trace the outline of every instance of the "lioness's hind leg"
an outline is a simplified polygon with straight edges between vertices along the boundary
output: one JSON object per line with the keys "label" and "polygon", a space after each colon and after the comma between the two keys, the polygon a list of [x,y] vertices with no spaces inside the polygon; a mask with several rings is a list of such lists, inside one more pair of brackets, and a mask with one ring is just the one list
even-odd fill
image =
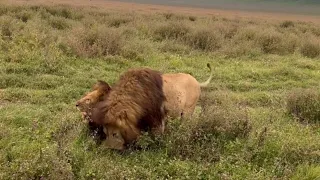
{"label": "lioness's hind leg", "polygon": [[181,113],[181,119],[188,119],[192,118],[195,108],[195,104],[194,106],[188,108],[184,108],[186,109],[182,112],[184,113]]}

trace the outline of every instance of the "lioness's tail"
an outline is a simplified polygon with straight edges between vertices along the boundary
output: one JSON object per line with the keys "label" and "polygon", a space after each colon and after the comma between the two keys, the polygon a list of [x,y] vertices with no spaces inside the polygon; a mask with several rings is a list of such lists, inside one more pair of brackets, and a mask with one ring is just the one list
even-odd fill
{"label": "lioness's tail", "polygon": [[207,65],[208,69],[209,68],[211,73],[210,76],[207,81],[203,82],[204,83],[199,83],[200,85],[200,87],[207,87],[211,80],[213,75],[213,72],[210,64],[208,62]]}

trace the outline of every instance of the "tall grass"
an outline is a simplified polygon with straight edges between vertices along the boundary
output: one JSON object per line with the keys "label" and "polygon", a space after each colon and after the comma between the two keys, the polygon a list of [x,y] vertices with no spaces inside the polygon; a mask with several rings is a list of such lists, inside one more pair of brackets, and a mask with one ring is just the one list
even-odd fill
{"label": "tall grass", "polygon": [[320,55],[320,41],[316,38],[314,36],[314,38],[304,41],[302,45],[301,46],[300,50],[301,54],[307,57],[314,58],[319,57]]}
{"label": "tall grass", "polygon": [[[1,3],[0,11],[0,179],[256,179],[305,179],[318,177],[320,157],[319,124],[319,73],[320,65],[318,49],[319,35],[319,25],[292,21],[276,22],[253,20],[233,20],[221,17],[204,17],[179,15],[172,13],[147,14],[107,11],[98,8],[58,6],[11,6]],[[123,152],[105,149],[102,142],[96,142],[86,124],[81,123],[81,116],[75,107],[75,102],[87,92],[98,79],[104,80],[112,85],[123,71],[133,67],[149,66],[167,73],[183,72],[191,74],[199,81],[204,81],[209,75],[205,65],[208,61],[212,64],[214,75],[209,87],[203,89],[193,118],[182,121],[178,119],[168,119],[164,136],[151,138],[147,133],[140,137],[136,145]]]}
{"label": "tall grass", "polygon": [[303,122],[319,123],[320,121],[320,94],[318,90],[314,89],[305,89],[307,90],[302,89],[298,89],[296,90],[291,92],[288,97],[287,104],[287,108],[289,112]]}
{"label": "tall grass", "polygon": [[[2,8],[5,14],[2,19],[1,31],[3,36],[9,37],[13,30],[10,24],[25,23],[42,20],[46,20],[52,28],[59,30],[64,30],[64,37],[61,39],[69,39],[67,44],[72,50],[72,54],[79,56],[94,57],[114,55],[119,54],[120,50],[118,46],[121,46],[121,32],[130,29],[136,31],[135,35],[127,36],[126,39],[137,39],[152,41],[159,41],[164,42],[169,40],[181,45],[187,45],[193,49],[215,54],[235,56],[245,56],[252,55],[252,53],[285,55],[299,52],[303,55],[311,58],[315,58],[319,56],[319,33],[315,30],[320,28],[317,25],[298,23],[291,21],[284,21],[280,25],[268,22],[261,24],[258,22],[252,23],[245,21],[234,21],[222,18],[213,20],[205,17],[197,18],[197,20],[190,20],[182,15],[166,14],[157,14],[150,16],[128,13],[98,13],[91,10],[86,10],[80,9],[81,13],[74,8],[32,6],[27,8],[21,8],[18,12],[17,7],[13,8]],[[161,46],[157,46],[153,47],[162,50]],[[73,34],[72,38],[67,34]],[[301,38],[303,35],[303,40],[300,44]],[[6,20],[11,18],[15,21]],[[306,34],[306,27],[309,32]]]}
{"label": "tall grass", "polygon": [[102,26],[94,27],[89,29],[87,28],[81,28],[73,29],[72,34],[68,39],[67,45],[69,46],[74,54],[81,57],[97,57],[113,55],[117,55],[120,53],[123,41],[121,37],[121,32],[118,30]]}

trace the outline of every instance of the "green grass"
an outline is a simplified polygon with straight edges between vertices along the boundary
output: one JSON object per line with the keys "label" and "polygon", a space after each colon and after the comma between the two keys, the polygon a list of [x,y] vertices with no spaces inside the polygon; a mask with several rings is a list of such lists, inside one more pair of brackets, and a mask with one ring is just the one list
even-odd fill
{"label": "green grass", "polygon": [[[145,15],[137,13],[106,11],[91,8],[78,9],[70,7],[22,6],[1,5],[0,10],[0,160],[0,179],[106,179],[292,179],[315,179],[319,176],[320,150],[319,105],[319,79],[320,59],[318,51],[320,46],[319,26],[309,23],[285,21],[281,23],[245,20],[232,20],[215,17],[200,17],[161,13]],[[81,114],[75,109],[75,102],[99,79],[104,80],[111,84],[117,81],[119,74],[132,67],[148,66],[166,73],[173,72],[183,72],[191,74],[200,81],[207,79],[209,73],[205,66],[208,61],[214,69],[214,76],[209,88],[204,89],[195,117],[191,121],[181,122],[174,120],[169,121],[165,135],[154,140],[145,134],[139,142],[141,149],[137,150],[130,149],[121,153],[106,149],[101,145],[97,145],[89,135],[87,127],[82,123]],[[313,119],[309,121],[301,121],[294,116],[297,109],[303,109],[302,116]],[[315,89],[310,95],[309,89]]]}

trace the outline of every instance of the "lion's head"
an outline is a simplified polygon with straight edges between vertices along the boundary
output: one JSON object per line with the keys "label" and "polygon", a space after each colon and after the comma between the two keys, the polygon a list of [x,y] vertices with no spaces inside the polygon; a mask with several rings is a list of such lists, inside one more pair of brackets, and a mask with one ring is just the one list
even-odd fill
{"label": "lion's head", "polygon": [[115,84],[106,97],[99,101],[90,109],[91,115],[90,115],[92,122],[103,126],[104,133],[106,134],[106,140],[105,142],[106,146],[112,149],[123,149],[128,145],[134,143],[138,138],[141,132],[144,131],[158,132],[163,132],[164,128],[164,106],[165,97],[163,91],[163,86],[161,74],[160,72],[146,68],[141,68],[139,69],[135,69],[129,70],[120,76],[119,81]]}
{"label": "lion's head", "polygon": [[91,118],[90,118],[92,107],[97,103],[103,100],[109,93],[111,89],[111,87],[104,81],[100,80],[99,79],[97,83],[93,85],[92,90],[86,94],[86,95],[76,102],[76,106],[78,110],[82,113],[82,117],[88,121],[89,123],[91,120]]}
{"label": "lion's head", "polygon": [[103,130],[104,134],[106,134],[106,138],[105,139],[104,144],[107,148],[121,150],[125,149],[125,140],[122,136],[119,128],[117,128],[113,126],[106,126],[108,127],[104,127]]}

